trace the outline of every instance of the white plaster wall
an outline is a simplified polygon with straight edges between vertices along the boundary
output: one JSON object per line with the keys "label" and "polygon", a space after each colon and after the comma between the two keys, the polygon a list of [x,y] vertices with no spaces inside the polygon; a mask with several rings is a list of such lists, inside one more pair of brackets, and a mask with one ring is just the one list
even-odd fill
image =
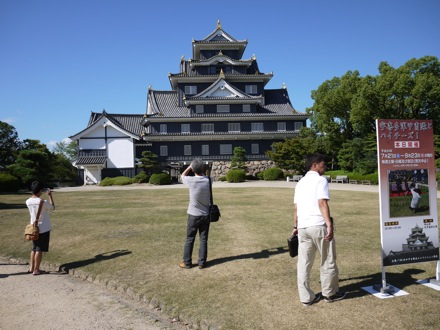
{"label": "white plaster wall", "polygon": [[126,137],[127,135],[118,130],[113,127],[108,125],[107,128],[107,137]]}
{"label": "white plaster wall", "polygon": [[134,166],[134,150],[132,138],[126,137],[124,138],[108,138],[108,155],[107,168],[125,168]]}
{"label": "white plaster wall", "polygon": [[95,123],[95,128],[91,131],[87,133],[87,137],[104,137],[105,135],[105,128],[103,127],[105,120],[103,120],[102,123],[96,124]]}

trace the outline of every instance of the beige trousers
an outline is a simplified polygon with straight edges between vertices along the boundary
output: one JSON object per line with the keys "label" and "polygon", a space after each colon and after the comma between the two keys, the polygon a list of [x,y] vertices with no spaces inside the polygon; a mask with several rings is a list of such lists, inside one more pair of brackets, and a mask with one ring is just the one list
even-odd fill
{"label": "beige trousers", "polygon": [[310,273],[315,259],[316,251],[318,251],[321,257],[320,264],[320,275],[322,294],[324,296],[333,296],[339,289],[339,272],[336,263],[336,254],[335,239],[329,242],[324,239],[327,231],[326,226],[314,226],[306,228],[301,228],[298,233],[299,243],[297,270],[298,291],[301,302],[311,302],[315,297],[315,293],[310,287]]}

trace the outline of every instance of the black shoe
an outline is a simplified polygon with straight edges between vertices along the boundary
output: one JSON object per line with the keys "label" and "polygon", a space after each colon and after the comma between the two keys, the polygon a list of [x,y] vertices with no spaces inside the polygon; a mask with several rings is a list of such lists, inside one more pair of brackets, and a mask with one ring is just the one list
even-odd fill
{"label": "black shoe", "polygon": [[336,301],[338,301],[344,299],[346,294],[345,293],[345,292],[338,291],[333,295],[329,297],[324,297],[324,300],[329,303]]}
{"label": "black shoe", "polygon": [[316,294],[314,299],[312,301],[308,302],[303,302],[302,304],[307,307],[313,305],[313,304],[318,302],[319,301],[321,297],[320,294]]}

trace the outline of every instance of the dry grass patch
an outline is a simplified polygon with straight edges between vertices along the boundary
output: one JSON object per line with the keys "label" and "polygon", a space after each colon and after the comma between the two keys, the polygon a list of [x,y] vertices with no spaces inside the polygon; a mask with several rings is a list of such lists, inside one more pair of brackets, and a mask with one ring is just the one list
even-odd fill
{"label": "dry grass patch", "polygon": [[[383,329],[391,325],[400,329],[438,329],[440,322],[436,310],[440,309],[439,292],[416,284],[416,280],[434,276],[435,263],[425,263],[388,268],[388,282],[410,293],[404,297],[382,300],[367,294],[360,287],[380,283],[380,237],[378,195],[374,193],[332,191],[330,206],[336,222],[336,235],[342,290],[347,291],[347,300],[332,304],[319,303],[309,308],[303,308],[298,299],[296,284],[296,263],[288,256],[286,240],[292,230],[292,208],[293,190],[282,188],[214,188],[215,200],[223,212],[220,221],[211,225],[209,244],[209,267],[203,270],[195,268],[188,270],[179,269],[178,264],[182,256],[186,229],[187,189],[119,190],[73,193],[55,193],[57,208],[53,215],[53,231],[51,239],[51,250],[43,260],[53,265],[77,269],[86,273],[111,287],[128,289],[148,304],[161,306],[166,313],[196,324],[210,324],[227,329],[287,329],[294,328]],[[24,202],[28,195],[1,195],[0,226],[2,237],[0,247],[2,256],[28,259],[29,243],[22,240],[22,232],[28,220],[28,212]],[[315,264],[312,279],[314,288],[319,291],[319,273]],[[197,243],[192,257],[197,260]]]}

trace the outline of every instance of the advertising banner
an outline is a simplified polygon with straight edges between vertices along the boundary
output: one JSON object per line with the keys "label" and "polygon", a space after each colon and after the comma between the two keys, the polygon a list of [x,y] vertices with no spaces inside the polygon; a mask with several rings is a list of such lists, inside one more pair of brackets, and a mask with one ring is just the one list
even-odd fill
{"label": "advertising banner", "polygon": [[422,262],[439,260],[439,234],[438,229],[437,194],[435,175],[434,142],[432,120],[401,120],[377,119],[376,126],[378,153],[381,235],[383,266]]}

